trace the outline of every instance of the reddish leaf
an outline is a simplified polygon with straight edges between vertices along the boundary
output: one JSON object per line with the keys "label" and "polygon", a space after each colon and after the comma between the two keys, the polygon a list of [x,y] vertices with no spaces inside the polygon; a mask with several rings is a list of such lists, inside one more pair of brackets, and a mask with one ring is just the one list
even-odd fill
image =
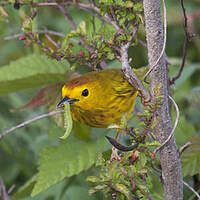
{"label": "reddish leaf", "polygon": [[[58,82],[58,83],[51,85],[47,86],[43,88],[34,96],[28,101],[28,103],[19,108],[11,110],[14,112],[28,109],[32,109],[38,107],[42,105],[46,105],[48,110],[50,112],[57,109],[57,105],[58,103],[61,99],[61,92],[62,86],[65,84],[62,82]],[[51,117],[54,119],[58,126],[63,127],[64,127],[63,115],[55,115]],[[75,72],[67,72],[66,75],[66,80],[70,80],[72,79],[80,76],[81,75]]]}
{"label": "reddish leaf", "polygon": [[[55,98],[56,100],[57,96],[57,94],[62,90],[60,90],[63,83],[57,83],[43,88],[34,96],[30,99],[28,103],[21,107],[13,110],[14,112],[16,111],[20,111],[28,109],[32,109],[39,106],[46,104],[48,105],[52,103],[53,100],[53,103]],[[55,94],[56,91],[56,96]]]}

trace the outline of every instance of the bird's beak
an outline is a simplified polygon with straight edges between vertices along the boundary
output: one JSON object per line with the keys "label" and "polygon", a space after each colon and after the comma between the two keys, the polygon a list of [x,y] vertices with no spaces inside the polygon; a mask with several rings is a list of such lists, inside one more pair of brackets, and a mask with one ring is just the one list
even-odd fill
{"label": "bird's beak", "polygon": [[77,101],[80,101],[77,99],[72,99],[67,96],[65,96],[57,105],[57,107],[61,107],[64,102],[66,101],[71,104]]}

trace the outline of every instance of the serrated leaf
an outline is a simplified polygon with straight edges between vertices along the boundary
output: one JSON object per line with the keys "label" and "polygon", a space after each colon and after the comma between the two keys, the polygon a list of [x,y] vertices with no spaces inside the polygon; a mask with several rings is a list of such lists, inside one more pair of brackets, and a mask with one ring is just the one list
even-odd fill
{"label": "serrated leaf", "polygon": [[194,136],[188,140],[192,143],[182,154],[181,158],[182,164],[183,176],[192,176],[196,174],[200,174],[200,136]]}
{"label": "serrated leaf", "polygon": [[101,137],[95,141],[86,142],[78,140],[72,137],[69,137],[68,140],[62,142],[59,146],[53,147],[48,147],[43,150],[40,156],[39,163],[39,169],[38,178],[31,195],[34,196],[45,190],[51,186],[51,185],[55,184],[63,179],[80,173],[81,171],[86,170],[92,166],[96,161],[99,153],[103,152],[109,149],[109,145],[104,137]]}
{"label": "serrated leaf", "polygon": [[69,70],[69,64],[66,60],[60,61],[59,62],[55,60],[49,58],[45,56],[33,54],[23,58],[17,60],[10,63],[10,64],[0,68],[0,94],[5,94],[29,88],[46,85],[60,81],[65,81],[66,77],[65,73],[68,68]]}
{"label": "serrated leaf", "polygon": [[124,194],[127,199],[127,200],[131,200],[132,198],[132,194],[130,190],[124,185],[119,183],[118,183],[113,186],[115,190],[120,192],[120,193]]}

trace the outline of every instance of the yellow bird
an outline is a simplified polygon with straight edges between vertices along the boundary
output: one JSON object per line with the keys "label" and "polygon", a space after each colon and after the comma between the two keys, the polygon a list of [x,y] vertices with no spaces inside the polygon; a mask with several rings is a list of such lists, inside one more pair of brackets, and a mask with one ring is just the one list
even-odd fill
{"label": "yellow bird", "polygon": [[71,111],[72,119],[79,122],[87,125],[93,127],[105,128],[114,123],[120,125],[121,117],[127,113],[127,116],[129,116],[134,107],[136,98],[139,92],[125,79],[123,72],[119,69],[108,69],[106,70],[89,72],[81,76],[68,81],[62,88],[62,99],[57,106],[59,106],[66,101],[72,105],[70,107]]}

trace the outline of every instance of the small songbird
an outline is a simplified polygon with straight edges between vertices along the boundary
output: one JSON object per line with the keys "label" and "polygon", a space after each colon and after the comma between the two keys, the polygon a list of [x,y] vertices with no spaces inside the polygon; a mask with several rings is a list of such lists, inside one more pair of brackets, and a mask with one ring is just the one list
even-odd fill
{"label": "small songbird", "polygon": [[139,92],[125,79],[123,72],[119,69],[108,69],[106,70],[89,72],[81,76],[68,81],[62,88],[62,99],[58,105],[58,106],[62,105],[65,101],[69,102],[71,111],[72,119],[79,122],[87,125],[93,127],[105,128],[114,123],[116,124],[120,124],[121,118],[124,115],[129,116],[134,107],[136,98]]}

